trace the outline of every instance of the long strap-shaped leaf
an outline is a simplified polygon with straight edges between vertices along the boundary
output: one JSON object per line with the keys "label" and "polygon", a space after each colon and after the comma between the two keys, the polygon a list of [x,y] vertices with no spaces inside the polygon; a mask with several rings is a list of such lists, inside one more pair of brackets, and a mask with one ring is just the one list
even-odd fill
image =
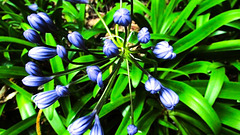
{"label": "long strap-shaped leaf", "polygon": [[221,123],[219,118],[217,114],[210,104],[207,101],[197,90],[190,86],[182,82],[177,81],[163,80],[162,79],[162,84],[167,87],[176,91],[179,96],[180,101],[187,105],[190,108],[200,116],[207,124],[213,132],[214,134],[218,134],[221,128]]}
{"label": "long strap-shaped leaf", "polygon": [[234,10],[232,10],[222,13],[219,15],[213,18],[208,22],[202,26],[198,29],[197,29],[184,37],[173,44],[174,50],[174,52],[178,54],[192,47],[202,40],[208,36],[213,32],[222,26],[226,24],[235,20],[236,20],[240,19],[239,13],[240,15],[240,10],[238,9]]}

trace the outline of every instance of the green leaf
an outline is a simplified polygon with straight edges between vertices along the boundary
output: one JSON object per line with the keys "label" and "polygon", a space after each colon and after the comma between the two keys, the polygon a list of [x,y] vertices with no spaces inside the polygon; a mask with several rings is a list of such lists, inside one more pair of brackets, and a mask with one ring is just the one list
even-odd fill
{"label": "green leaf", "polygon": [[13,82],[7,79],[2,79],[3,82],[10,87],[17,91],[24,96],[27,100],[31,100],[32,94],[31,94],[27,91]]}
{"label": "green leaf", "polygon": [[203,98],[201,94],[196,90],[192,87],[182,82],[176,81],[172,81],[162,80],[161,83],[165,86],[175,91],[179,96],[180,101],[187,105],[190,108],[195,112],[204,120],[214,133],[214,134],[218,134],[220,131],[221,127],[221,123],[218,116],[214,110],[209,104],[205,98]]}
{"label": "green leaf", "polygon": [[101,110],[99,114],[99,117],[102,117],[109,113],[118,107],[125,103],[129,101],[130,99],[129,95],[124,97],[119,97],[119,98],[112,102],[110,102],[104,105]]}
{"label": "green leaf", "polygon": [[0,103],[0,116],[2,116],[2,113],[5,107],[6,103],[2,103],[1,105]]}
{"label": "green leaf", "polygon": [[209,21],[210,15],[210,13],[202,15],[201,15],[197,17],[196,24],[196,28],[198,28],[204,24]]}
{"label": "green leaf", "polygon": [[171,36],[175,36],[176,34],[180,29],[188,18],[195,8],[202,0],[191,0],[184,9],[179,16],[177,20],[172,26],[169,30],[168,33],[170,33]]}
{"label": "green leaf", "polygon": [[13,77],[16,78],[24,76],[27,76],[28,75],[27,72],[26,72],[24,67],[13,66],[9,67],[5,66],[0,66],[0,78],[9,78]]}
{"label": "green leaf", "polygon": [[156,39],[169,40],[177,41],[178,39],[178,38],[164,34],[150,34],[150,38],[152,39]]}
{"label": "green leaf", "polygon": [[152,124],[160,114],[159,111],[153,109],[151,110],[150,110],[142,116],[136,124],[138,128],[143,134],[147,134],[147,133],[149,130]]}
{"label": "green leaf", "polygon": [[[218,98],[234,100],[240,100],[240,91],[235,90],[238,89],[240,87],[240,83],[238,82],[224,82],[223,87],[222,85],[222,89],[218,96]],[[202,95],[204,95],[206,90],[206,88],[208,84],[208,80],[191,80],[193,81],[188,81],[184,82],[198,90]]]}
{"label": "green leaf", "polygon": [[122,93],[125,89],[128,83],[128,77],[126,75],[122,74],[120,75],[119,75],[118,79],[117,79],[115,84],[112,90],[111,95],[111,101],[113,102],[117,100],[118,98],[122,97]]}
{"label": "green leaf", "polygon": [[218,68],[214,70],[213,69],[210,75],[210,78],[207,88],[205,95],[205,97],[208,101],[210,105],[213,105],[218,96],[221,91],[221,89],[223,85],[225,77],[225,68],[221,67],[223,68]]}
{"label": "green leaf", "polygon": [[34,124],[35,124],[36,120],[36,117],[38,116],[34,115],[26,119],[21,121],[9,128],[0,135],[16,135],[20,133],[28,128]]}
{"label": "green leaf", "polygon": [[19,109],[22,120],[23,120],[32,116],[36,114],[36,112],[32,103],[31,100],[27,99],[22,95],[18,93],[16,96],[17,106],[18,104],[18,109]]}
{"label": "green leaf", "polygon": [[20,39],[12,37],[2,36],[0,36],[0,42],[4,42],[15,43],[20,44],[26,46],[34,47],[37,45],[35,44],[30,42]]}
{"label": "green leaf", "polygon": [[159,28],[158,27],[158,23],[161,22],[162,18],[163,19],[164,8],[165,10],[166,5],[165,0],[152,0],[151,3],[151,24],[154,35],[155,33],[159,33],[157,32],[161,29]]}
{"label": "green leaf", "polygon": [[[240,15],[240,10],[238,9],[236,10],[232,10],[224,12],[219,15],[218,15],[210,20],[205,24],[199,28],[182,38],[173,44],[174,52],[178,54],[192,47],[205,38],[220,27],[232,21],[236,20],[240,18],[239,13]],[[213,25],[214,24],[216,25]]]}
{"label": "green leaf", "polygon": [[174,130],[178,130],[178,128],[171,123],[170,122],[159,119],[158,121],[158,125],[159,124],[163,126]]}
{"label": "green leaf", "polygon": [[[140,69],[135,65],[133,63],[132,68],[130,75],[132,82],[133,89],[134,88],[136,88],[139,84],[141,80],[142,76],[143,73],[141,69]],[[142,68],[144,65],[144,63],[139,63],[139,65],[141,65]]]}
{"label": "green leaf", "polygon": [[[140,89],[140,91],[136,90],[136,95],[133,101],[134,115],[134,122],[136,122],[140,116],[141,112],[142,112],[146,96],[146,92],[145,91],[141,91]],[[115,134],[118,135],[120,135],[127,134],[127,130],[126,130],[128,125],[131,124],[131,120],[130,117],[131,113],[129,109],[127,112],[127,113],[122,120],[122,121],[117,130]]]}
{"label": "green leaf", "polygon": [[222,123],[223,124],[238,130],[240,130],[240,117],[239,119],[240,112],[239,110],[231,107],[222,103],[216,103],[215,105],[214,103],[214,108],[216,111]]}
{"label": "green leaf", "polygon": [[[176,70],[181,71],[186,74],[191,74],[200,73],[209,74],[207,73],[211,70],[209,70],[209,67],[212,63],[211,62],[203,61],[197,61],[190,63],[181,67]],[[170,73],[165,77],[169,79],[174,78],[181,75],[181,74],[174,72]]]}

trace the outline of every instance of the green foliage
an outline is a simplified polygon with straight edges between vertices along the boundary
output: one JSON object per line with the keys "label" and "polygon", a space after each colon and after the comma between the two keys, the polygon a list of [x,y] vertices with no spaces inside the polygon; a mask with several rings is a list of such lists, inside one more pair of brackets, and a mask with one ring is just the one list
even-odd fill
{"label": "green foliage", "polygon": [[[240,93],[239,73],[240,69],[239,57],[240,45],[239,33],[240,27],[240,11],[239,0],[193,0],[189,1],[183,0],[132,0],[128,2],[96,0],[88,4],[76,4],[61,0],[37,0],[36,3],[39,7],[37,12],[46,12],[52,19],[57,29],[54,33],[39,33],[42,40],[47,46],[54,48],[58,45],[63,45],[68,51],[67,57],[69,61],[56,56],[48,61],[40,62],[27,57],[28,50],[39,45],[26,40],[22,35],[24,30],[32,29],[27,20],[27,16],[34,12],[27,7],[33,1],[0,0],[0,13],[1,17],[0,24],[0,50],[1,54],[0,77],[1,82],[0,99],[0,134],[6,135],[13,134],[36,134],[35,127],[37,118],[41,120],[41,134],[69,134],[67,127],[77,119],[90,113],[93,109],[97,109],[103,129],[105,134],[127,135],[128,124],[135,124],[138,128],[137,135],[156,134],[181,134],[185,135],[198,134],[227,134],[232,135],[240,133],[239,105]],[[163,86],[171,89],[178,94],[180,101],[173,110],[167,110],[159,100],[159,94],[151,94],[146,91],[144,85],[150,74],[159,80]],[[56,85],[69,85],[70,96],[60,98],[51,106],[43,110],[42,116],[36,117],[39,110],[33,104],[32,95],[43,91],[54,90]],[[56,76],[53,80],[37,88],[32,88],[24,86],[21,81],[23,77],[28,75],[25,70],[25,64],[29,61],[34,61],[39,65],[45,76],[52,75]],[[157,59],[151,50],[159,41],[168,41],[173,48],[173,52],[177,54],[176,58],[172,60]],[[113,15],[120,7],[130,9],[133,5],[133,11],[132,20],[134,21],[127,30],[113,22]],[[101,70],[105,88],[100,88],[95,82],[91,82],[85,70],[88,65],[98,65]],[[103,41],[106,37],[110,39],[119,47],[120,55],[114,58],[107,58],[102,51],[103,47]],[[83,36],[87,52],[72,46],[67,39],[67,34],[77,30]],[[142,27],[148,27],[152,38],[148,44],[137,44],[137,34]],[[7,98],[10,92],[17,92],[16,96],[11,99]],[[130,36],[125,45],[124,39],[126,35]],[[7,120],[11,116],[15,121]],[[12,112],[19,115],[10,116]],[[89,129],[85,134],[90,133]],[[5,85],[9,87],[4,89]]]}

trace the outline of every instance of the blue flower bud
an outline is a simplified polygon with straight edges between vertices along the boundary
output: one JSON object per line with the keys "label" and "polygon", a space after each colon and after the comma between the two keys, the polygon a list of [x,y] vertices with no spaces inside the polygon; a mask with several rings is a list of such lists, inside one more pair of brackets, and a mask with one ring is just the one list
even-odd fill
{"label": "blue flower bud", "polygon": [[78,119],[68,126],[67,130],[68,130],[71,135],[81,135],[87,131],[87,130],[90,126],[94,118],[94,116],[96,113],[96,111],[95,111],[90,114],[90,115],[82,117]]}
{"label": "blue flower bud", "polygon": [[150,34],[147,27],[143,27],[139,32],[138,35],[138,39],[140,43],[148,43],[150,40]]}
{"label": "blue flower bud", "polygon": [[170,110],[174,109],[174,108],[179,101],[179,97],[178,96],[175,92],[170,89],[163,87],[160,92],[159,96],[162,103],[168,110]]}
{"label": "blue flower bud", "polygon": [[35,3],[33,4],[28,6],[29,9],[33,11],[37,11],[38,7],[39,6]]}
{"label": "blue flower bud", "polygon": [[96,113],[95,118],[95,122],[93,128],[91,130],[90,135],[104,135],[103,129],[102,129],[98,115]]}
{"label": "blue flower bud", "polygon": [[132,125],[128,125],[127,130],[129,135],[135,135],[138,131],[137,127],[136,126],[131,124]]}
{"label": "blue flower bud", "polygon": [[87,66],[87,69],[86,69],[89,79],[93,81],[94,82],[98,82],[96,83],[100,86],[99,87],[103,88],[104,87],[102,79],[102,73],[98,66]]}
{"label": "blue flower bud", "polygon": [[48,29],[48,27],[46,23],[43,18],[42,18],[38,15],[34,13],[30,15],[27,17],[27,19],[28,21],[32,28],[33,28],[41,32],[46,32]]}
{"label": "blue flower bud", "polygon": [[57,85],[55,89],[56,90],[44,91],[46,92],[41,92],[33,96],[32,95],[32,99],[36,105],[37,105],[39,109],[44,109],[50,106],[54,103],[61,97],[67,96],[69,94],[68,92],[68,88],[65,86]]}
{"label": "blue flower bud", "polygon": [[63,59],[67,59],[67,50],[65,49],[66,48],[60,45],[57,45],[56,51],[58,56],[62,58]]}
{"label": "blue flower bud", "polygon": [[129,10],[125,9],[126,8],[122,8],[118,10],[117,10],[114,15],[113,18],[114,22],[117,24],[122,25],[120,26],[125,26],[125,27],[129,25],[131,22],[131,18]]}
{"label": "blue flower bud", "polygon": [[40,47],[35,47],[30,50],[29,49],[28,56],[36,60],[42,61],[50,59],[57,55],[56,49],[42,46],[38,46]]}
{"label": "blue flower bud", "polygon": [[109,58],[113,58],[112,57],[118,56],[119,52],[118,48],[110,39],[106,39],[104,42],[103,51],[105,55]]}
{"label": "blue flower bud", "polygon": [[74,3],[79,3],[86,4],[90,2],[87,0],[64,0],[67,1]]}
{"label": "blue flower bud", "polygon": [[25,77],[22,79],[23,84],[27,86],[34,87],[36,87],[44,84],[50,81],[54,78],[53,76],[47,77],[45,77],[37,76],[30,75]]}
{"label": "blue flower bud", "polygon": [[176,55],[173,51],[172,45],[171,47],[167,41],[162,41],[158,43],[157,44],[153,49],[153,52],[157,58],[166,59],[172,59],[176,57]]}
{"label": "blue flower bud", "polygon": [[35,63],[31,61],[27,63],[26,62],[25,68],[26,72],[31,75],[36,76],[42,76],[43,74],[38,65]]}
{"label": "blue flower bud", "polygon": [[42,42],[40,36],[35,30],[29,29],[25,31],[24,32],[23,34],[25,38],[29,41],[33,43],[42,44]]}
{"label": "blue flower bud", "polygon": [[84,44],[84,40],[82,36],[79,32],[75,31],[69,34],[68,35],[68,39],[70,42],[71,43],[75,46],[81,49],[86,49]]}
{"label": "blue flower bud", "polygon": [[161,87],[162,89],[162,84],[156,79],[153,77],[149,77],[149,78],[145,83],[145,89],[151,93],[152,94],[156,94],[159,90],[160,92]]}
{"label": "blue flower bud", "polygon": [[44,12],[40,12],[36,14],[41,17],[45,22],[47,24],[48,30],[45,31],[49,32],[57,30],[56,29],[56,28],[53,22],[49,16],[45,13]]}

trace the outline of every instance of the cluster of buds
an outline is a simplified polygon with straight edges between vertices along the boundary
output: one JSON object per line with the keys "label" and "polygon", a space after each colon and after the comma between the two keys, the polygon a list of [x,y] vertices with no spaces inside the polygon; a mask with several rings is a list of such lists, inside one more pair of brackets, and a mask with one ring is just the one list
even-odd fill
{"label": "cluster of buds", "polygon": [[[40,61],[45,61],[51,59],[57,55],[61,58],[67,62],[72,62],[68,58],[68,49],[61,45],[57,45],[56,47],[51,47],[44,44],[40,36],[37,31],[44,33],[49,32],[56,30],[56,28],[53,23],[53,22],[47,14],[42,12],[32,14],[27,18],[29,23],[35,30],[31,29],[26,30],[23,34],[26,39],[31,42],[40,45],[45,45],[43,46],[38,46],[33,48],[28,52],[28,56],[35,60]],[[85,116],[78,119],[68,126],[69,133],[73,135],[78,134],[82,134],[88,129],[92,124],[95,117],[95,121],[92,128],[90,135],[103,135],[104,133],[99,120],[98,113],[102,106],[96,107],[90,115]],[[173,91],[165,87],[155,78],[148,74],[149,78],[145,83],[145,89],[151,93],[151,94],[155,94],[159,93],[159,97],[164,107],[170,110],[174,109],[174,108],[179,101],[178,95]],[[32,99],[39,109],[44,109],[50,106],[55,102],[61,97],[68,96],[70,84],[66,86],[57,85],[55,89],[49,91],[41,92],[33,96]],[[31,74],[26,77],[21,81],[27,86],[37,87],[52,80],[55,76],[44,76],[44,75],[37,64],[33,62],[28,62],[25,66],[27,73]],[[169,45],[167,41],[162,41],[157,44],[153,49],[153,53],[157,58],[166,59],[172,59],[176,57],[176,55],[173,51],[173,47]],[[96,83],[102,89],[104,89],[104,85],[102,77],[102,72],[97,65],[87,65],[86,70],[87,74],[90,80]],[[119,57],[120,53],[120,48],[115,44],[114,39],[108,39],[108,38],[104,40],[103,52],[107,58]],[[117,24],[126,27],[132,22],[131,18],[130,13],[127,9],[121,8],[114,13],[113,20]],[[68,40],[71,44],[85,52],[90,52],[85,45],[83,36],[79,32],[75,31],[67,35]],[[139,32],[137,36],[138,40],[137,46],[140,43],[145,44],[150,42],[150,33],[147,27],[143,27]],[[129,135],[133,135],[138,132],[138,128],[133,124],[127,126],[127,130]],[[88,0],[65,0],[74,3],[88,3]],[[125,49],[124,44],[128,41],[124,41],[121,49]]]}

